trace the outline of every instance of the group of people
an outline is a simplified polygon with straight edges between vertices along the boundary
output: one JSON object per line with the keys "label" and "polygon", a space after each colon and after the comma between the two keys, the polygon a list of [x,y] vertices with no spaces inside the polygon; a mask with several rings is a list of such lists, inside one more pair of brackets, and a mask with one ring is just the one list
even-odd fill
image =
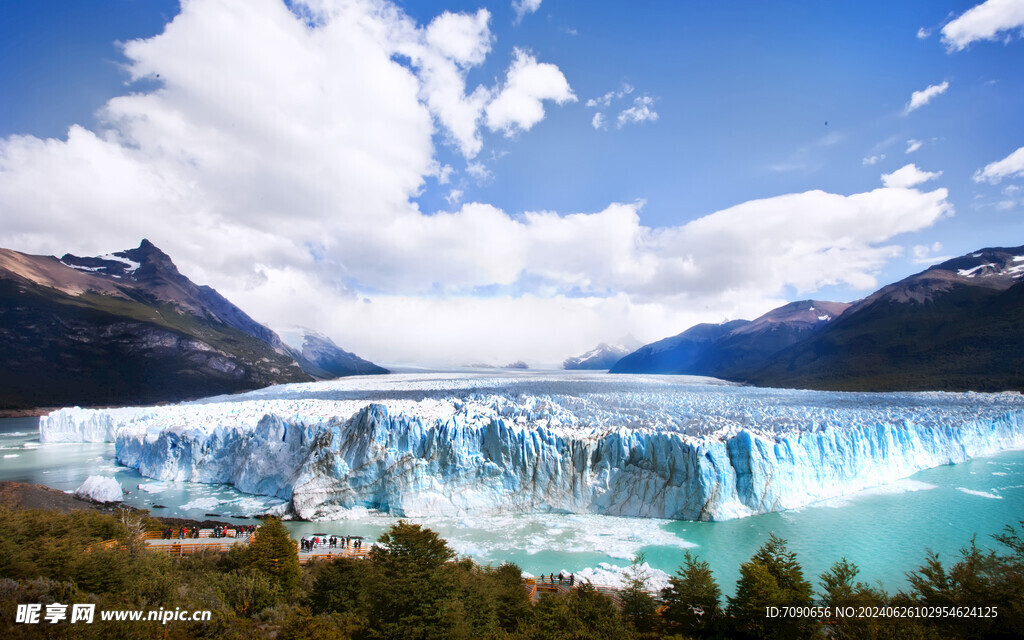
{"label": "group of people", "polygon": [[[236,538],[245,537],[253,534],[257,530],[257,525],[241,525],[233,527],[222,526],[218,525],[213,528],[212,537],[217,538],[227,537],[231,535]],[[179,529],[168,527],[163,530],[162,539],[172,539],[177,537],[177,539],[200,538],[200,529],[196,526],[189,527],[183,526]]]}
{"label": "group of people", "polygon": [[566,575],[564,571],[557,574],[552,573],[548,575],[541,574],[538,580],[542,583],[565,585],[574,586],[575,581],[575,577],[573,573]]}
{"label": "group of people", "polygon": [[314,550],[318,547],[328,546],[327,548],[332,549],[340,547],[344,549],[351,547],[354,551],[361,548],[362,538],[351,536],[340,537],[336,536],[323,537],[319,536],[314,536],[310,538],[303,537],[300,541],[300,547],[302,552],[309,552]]}
{"label": "group of people", "polygon": [[199,529],[195,526],[189,527],[183,526],[179,529],[168,527],[164,529],[162,537],[164,539],[173,539],[175,536],[178,539],[195,538],[199,538]]}

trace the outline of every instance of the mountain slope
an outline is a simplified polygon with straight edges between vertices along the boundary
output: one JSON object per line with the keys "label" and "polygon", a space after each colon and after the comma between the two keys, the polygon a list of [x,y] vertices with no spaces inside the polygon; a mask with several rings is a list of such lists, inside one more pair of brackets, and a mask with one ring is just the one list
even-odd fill
{"label": "mountain slope", "polygon": [[1024,246],[1013,248],[989,248],[947,261],[883,288],[851,307],[843,316],[824,331],[778,353],[770,362],[734,378],[759,385],[848,390],[917,390],[934,389],[992,391],[1024,388]]}
{"label": "mountain slope", "polygon": [[281,337],[287,350],[306,372],[318,378],[325,379],[354,375],[369,375],[388,374],[388,370],[338,347],[329,337],[305,327],[291,326],[278,328],[277,332]]}
{"label": "mountain slope", "polygon": [[138,248],[101,257],[34,256],[0,248],[0,409],[78,404],[93,405],[162,402],[246,390],[273,384],[311,380],[285,350],[279,338],[210,288],[197,286],[180,273],[168,256],[144,239]]}
{"label": "mountain slope", "polygon": [[735,320],[720,324],[698,324],[677,335],[644,346],[619,360],[610,370],[611,373],[660,373],[664,374],[697,373],[698,365],[715,343],[733,331],[750,323],[746,320]]}

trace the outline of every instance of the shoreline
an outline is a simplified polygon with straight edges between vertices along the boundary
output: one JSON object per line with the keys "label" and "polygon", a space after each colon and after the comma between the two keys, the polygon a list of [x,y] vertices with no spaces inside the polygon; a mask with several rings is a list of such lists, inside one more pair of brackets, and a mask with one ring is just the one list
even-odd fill
{"label": "shoreline", "polygon": [[[217,526],[225,526],[232,527],[237,525],[226,521],[214,520],[199,520],[176,517],[165,517],[153,514],[152,510],[142,509],[120,502],[103,504],[80,499],[71,494],[42,485],[15,481],[0,481],[0,506],[16,509],[36,509],[66,513],[77,511],[91,510],[107,514],[115,514],[124,509],[134,513],[146,513],[148,519],[156,520],[172,527],[193,526],[200,528],[211,528]],[[261,521],[260,516],[252,516],[254,521]]]}

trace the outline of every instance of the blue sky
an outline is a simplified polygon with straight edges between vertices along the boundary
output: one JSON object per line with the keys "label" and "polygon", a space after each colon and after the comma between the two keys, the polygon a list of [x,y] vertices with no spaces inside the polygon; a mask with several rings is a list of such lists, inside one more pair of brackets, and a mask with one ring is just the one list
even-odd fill
{"label": "blue sky", "polygon": [[[201,1],[185,3],[108,0],[101,2],[6,3],[0,10],[0,84],[0,210],[3,246],[36,253],[101,252],[134,246],[144,234],[170,253],[192,279],[212,284],[264,322],[311,324],[357,352],[377,359],[431,363],[516,359],[548,364],[629,332],[650,341],[682,330],[694,322],[753,316],[783,302],[807,297],[852,300],[939,259],[982,247],[1024,244],[1024,166],[1010,156],[1024,145],[1024,56],[1020,0],[882,3],[649,2],[631,6],[545,0],[519,17],[512,2],[305,3]],[[910,111],[912,96],[931,87],[931,97]],[[913,163],[885,188],[881,178]]]}

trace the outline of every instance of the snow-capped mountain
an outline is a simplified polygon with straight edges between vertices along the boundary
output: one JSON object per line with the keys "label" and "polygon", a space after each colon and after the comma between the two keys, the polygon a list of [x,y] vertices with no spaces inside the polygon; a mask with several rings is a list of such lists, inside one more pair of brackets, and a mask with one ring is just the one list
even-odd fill
{"label": "snow-capped mountain", "polygon": [[776,354],[771,361],[736,378],[762,385],[831,389],[868,390],[906,389],[993,390],[1024,389],[1024,246],[1012,248],[988,248],[943,262],[881,289],[855,304],[827,329]]}
{"label": "snow-capped mountain", "polygon": [[582,355],[568,358],[563,361],[563,369],[570,370],[600,370],[609,369],[619,360],[641,346],[639,342],[629,334],[619,340],[615,344],[601,343],[593,349]]}
{"label": "snow-capped mountain", "polygon": [[767,386],[847,390],[999,390],[1024,389],[1024,246],[1013,248],[988,248],[946,261],[885,287],[852,304],[808,300],[786,304],[751,322],[739,321],[717,325],[700,324],[678,335],[647,345],[623,358],[610,369],[614,373],[667,373],[709,375],[729,380]]}
{"label": "snow-capped mountain", "polygon": [[611,368],[611,373],[658,373],[708,375],[728,379],[762,363],[766,358],[822,329],[846,311],[848,304],[828,301],[806,300],[790,303],[766,313],[753,321],[737,320],[720,324],[699,324],[676,336],[647,345],[623,358]]}
{"label": "snow-capped mountain", "polygon": [[388,370],[340,348],[328,336],[308,328],[294,325],[282,325],[275,328],[289,352],[306,372],[320,379],[331,379],[344,376],[386,374]]}
{"label": "snow-capped mountain", "polygon": [[10,409],[71,404],[100,405],[169,401],[246,390],[273,384],[311,380],[289,354],[275,332],[256,322],[209,286],[197,286],[179,272],[169,256],[145,239],[136,249],[95,257],[30,255],[0,248],[0,402],[0,408]]}

